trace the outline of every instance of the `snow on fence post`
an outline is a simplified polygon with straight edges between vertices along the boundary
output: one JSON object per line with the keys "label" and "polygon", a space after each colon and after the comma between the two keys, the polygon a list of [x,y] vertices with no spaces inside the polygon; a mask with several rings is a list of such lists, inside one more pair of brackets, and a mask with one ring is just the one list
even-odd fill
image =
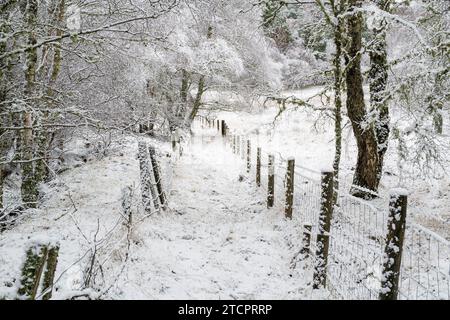
{"label": "snow on fence post", "polygon": [[247,140],[247,167],[246,165],[247,169],[247,173],[249,173],[251,168],[251,144],[250,140]]}
{"label": "snow on fence post", "polygon": [[267,207],[269,208],[273,207],[274,203],[274,187],[275,177],[274,172],[275,174],[274,161],[274,155],[269,153],[268,158],[268,187],[267,192],[268,190],[267,199]]}
{"label": "snow on fence post", "polygon": [[306,259],[309,257],[310,251],[311,235],[312,229],[312,225],[310,224],[305,224],[303,225],[304,229],[302,241],[302,248],[300,252],[302,256],[302,259]]}
{"label": "snow on fence post", "polygon": [[59,251],[59,245],[43,244],[34,244],[26,251],[26,260],[22,270],[21,286],[18,290],[18,295],[27,299],[34,300],[40,296],[42,296],[43,301],[51,299],[55,273]]}
{"label": "snow on fence post", "polygon": [[129,220],[127,222],[130,226],[132,223],[132,212],[131,208],[132,204],[132,189],[129,185],[122,190],[121,201],[122,209],[123,211],[123,215]]}
{"label": "snow on fence post", "polygon": [[[155,146],[150,145],[149,148],[149,152],[153,170],[154,177],[158,194],[159,199],[163,210],[166,210],[167,204],[167,200],[166,195],[162,186],[162,180],[158,162],[156,158],[156,151],[154,147]],[[154,200],[157,201],[157,199]]]}
{"label": "snow on fence post", "polygon": [[321,206],[319,216],[318,232],[316,242],[316,260],[313,281],[313,289],[325,288],[326,284],[326,278],[328,257],[329,245],[329,235],[333,210],[333,171],[327,171],[322,171],[321,184],[322,189],[321,194]]}
{"label": "snow on fence post", "polygon": [[[157,196],[152,183],[149,160],[146,143],[142,141],[139,141],[138,146],[138,155],[140,166],[140,171],[141,193],[143,206],[146,214],[151,214],[152,210],[151,204],[153,199]],[[158,203],[154,200],[154,206],[156,210],[159,208]]]}
{"label": "snow on fence post", "polygon": [[285,198],[285,214],[286,218],[292,219],[293,202],[294,186],[294,177],[295,159],[293,158],[289,158],[287,163],[286,180],[285,178],[286,183]]}
{"label": "snow on fence post", "polygon": [[245,138],[243,135],[241,138],[241,147],[240,145],[241,153],[241,159],[244,160],[245,158]]}
{"label": "snow on fence post", "polygon": [[261,147],[258,147],[257,150],[256,167],[256,183],[259,188],[261,185]]}
{"label": "snow on fence post", "polygon": [[406,224],[407,204],[407,191],[403,189],[398,188],[391,190],[390,195],[389,208],[388,227],[383,260],[383,269],[381,283],[381,288],[379,296],[379,300],[397,300],[398,296],[398,287],[402,255],[404,238]]}

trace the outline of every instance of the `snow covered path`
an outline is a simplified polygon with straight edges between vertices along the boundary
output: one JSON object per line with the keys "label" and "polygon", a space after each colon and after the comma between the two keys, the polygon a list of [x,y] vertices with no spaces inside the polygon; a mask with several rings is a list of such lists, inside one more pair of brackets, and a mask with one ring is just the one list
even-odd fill
{"label": "snow covered path", "polygon": [[289,266],[294,252],[289,246],[288,223],[278,211],[266,209],[263,194],[255,188],[254,183],[245,179],[239,182],[239,175],[243,173],[243,162],[231,153],[224,145],[224,141],[209,130],[210,136],[199,131],[178,163],[173,178],[173,189],[170,196],[171,202],[171,211],[149,219],[138,231],[140,244],[134,253],[127,279],[120,286],[123,291],[119,295],[126,298],[157,299],[290,299],[308,298],[306,293],[308,286],[297,268],[293,271]]}

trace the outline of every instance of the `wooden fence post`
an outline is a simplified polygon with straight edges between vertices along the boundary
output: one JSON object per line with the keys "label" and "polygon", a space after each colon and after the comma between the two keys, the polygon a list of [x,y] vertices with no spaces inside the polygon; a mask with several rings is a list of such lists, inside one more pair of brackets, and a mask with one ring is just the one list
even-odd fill
{"label": "wooden fence post", "polygon": [[249,173],[251,168],[251,144],[250,140],[247,140],[247,173]]}
{"label": "wooden fence post", "polygon": [[304,230],[303,234],[302,245],[301,254],[303,259],[307,259],[309,257],[310,251],[311,235],[312,229],[312,225],[310,224],[304,224]]}
{"label": "wooden fence post", "polygon": [[403,189],[393,189],[390,193],[388,227],[388,231],[386,239],[384,254],[381,287],[379,298],[381,300],[397,300],[398,296],[398,287],[400,272],[406,222],[407,206],[407,191]]}
{"label": "wooden fence post", "polygon": [[321,193],[321,206],[319,216],[319,221],[317,238],[316,243],[316,261],[313,279],[313,288],[317,289],[321,287],[325,288],[326,284],[329,243],[329,235],[333,210],[333,171],[322,172],[321,185],[322,190]]}
{"label": "wooden fence post", "polygon": [[274,203],[274,186],[275,178],[274,159],[274,155],[269,153],[268,158],[268,186],[267,203],[267,207],[269,208],[273,207]]}
{"label": "wooden fence post", "polygon": [[293,158],[289,158],[287,163],[286,180],[285,178],[286,183],[285,198],[285,214],[286,218],[292,219],[293,204],[294,184],[295,159]]}
{"label": "wooden fence post", "polygon": [[154,147],[155,146],[150,145],[149,148],[149,152],[153,170],[156,185],[159,199],[163,210],[165,210],[167,206],[167,201],[165,193],[162,186],[161,176],[158,162],[156,158],[156,151]]}
{"label": "wooden fence post", "polygon": [[235,135],[232,135],[231,138],[231,148],[234,155],[235,152]]}
{"label": "wooden fence post", "polygon": [[236,152],[235,152],[239,157],[240,153],[240,136],[237,135],[236,138]]}
{"label": "wooden fence post", "polygon": [[217,120],[217,130],[220,131],[220,120]]}
{"label": "wooden fence post", "polygon": [[257,149],[256,170],[256,183],[259,188],[261,185],[261,149],[259,146]]}
{"label": "wooden fence post", "polygon": [[221,130],[222,136],[226,136],[227,134],[227,126],[224,119],[223,121],[222,119],[222,127],[221,125],[222,131]]}
{"label": "wooden fence post", "polygon": [[[141,193],[142,201],[145,213],[149,214],[152,212],[152,208],[151,204],[153,199],[154,200],[156,196],[152,182],[151,177],[150,167],[147,150],[146,143],[142,141],[138,141],[138,155],[140,167],[140,173]],[[153,201],[156,210],[158,209],[158,205],[157,201]]]}
{"label": "wooden fence post", "polygon": [[242,136],[241,141],[241,147],[240,145],[241,151],[241,159],[243,159],[244,161],[245,157],[245,141],[244,136]]}
{"label": "wooden fence post", "polygon": [[232,149],[233,154],[235,154],[236,138],[237,137],[233,134],[231,138],[232,142],[231,141]]}

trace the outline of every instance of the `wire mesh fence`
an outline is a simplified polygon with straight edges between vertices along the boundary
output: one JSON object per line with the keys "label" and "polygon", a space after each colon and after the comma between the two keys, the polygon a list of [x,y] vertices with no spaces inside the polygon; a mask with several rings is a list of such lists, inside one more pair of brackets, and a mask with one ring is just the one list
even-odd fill
{"label": "wire mesh fence", "polygon": [[[352,196],[349,192],[351,186],[342,181],[334,179],[334,202],[329,239],[328,259],[326,269],[326,287],[335,299],[379,299],[384,276],[383,264],[386,260],[386,246],[389,216],[389,199],[384,199],[378,195],[375,200],[365,200]],[[428,229],[407,219],[401,261],[397,298],[410,300],[417,299],[450,299],[450,242]],[[310,260],[312,265],[316,264],[318,248],[316,244],[319,227],[319,216],[323,199],[321,177],[321,172],[297,165],[295,167],[293,215],[293,223],[300,223],[311,228]],[[277,156],[274,165],[274,208],[281,211],[285,205],[285,190],[286,160]],[[262,149],[261,154],[261,190],[267,195],[269,170],[268,161],[269,153]],[[256,152],[258,145],[252,141],[250,154],[251,166],[248,172],[249,177],[255,179],[256,175]],[[246,144],[241,141],[247,141],[247,137],[241,137],[237,152],[245,162],[247,155]],[[230,139],[231,147],[234,140]]]}

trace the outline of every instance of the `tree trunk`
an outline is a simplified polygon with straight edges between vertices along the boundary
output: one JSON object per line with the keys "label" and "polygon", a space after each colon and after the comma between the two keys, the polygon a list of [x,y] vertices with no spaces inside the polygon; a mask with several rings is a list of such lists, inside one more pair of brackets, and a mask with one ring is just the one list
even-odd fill
{"label": "tree trunk", "polygon": [[[370,58],[369,83],[371,108],[375,111],[375,122],[374,120],[378,149],[378,158],[377,175],[378,183],[382,176],[384,157],[388,147],[390,128],[389,106],[386,91],[388,79],[387,47],[386,40],[387,23],[385,18],[379,18],[374,21],[374,27],[372,31],[374,39],[375,40],[369,54]],[[391,0],[380,0],[376,3],[382,10],[389,11],[390,4]]]}
{"label": "tree trunk", "polygon": [[[47,179],[49,174],[48,163],[48,155],[52,133],[42,129],[38,131],[36,136],[38,144],[38,156],[43,159],[37,160],[35,173],[37,182],[43,181]],[[54,91],[53,87],[57,80],[60,72],[62,59],[61,52],[60,43],[56,42],[53,46],[53,57],[51,65],[51,70],[47,93],[48,99],[47,103],[50,109],[51,108],[56,106],[51,98],[54,96]],[[64,25],[65,4],[65,0],[52,0],[54,1],[51,12],[49,14],[53,15],[54,19],[56,22],[56,27],[52,27],[49,31],[49,35],[61,36]],[[49,120],[48,112],[44,112],[41,119],[38,120],[41,122]],[[58,116],[53,114],[52,119]]]}
{"label": "tree trunk", "polygon": [[[6,103],[7,98],[8,74],[10,71],[10,58],[0,60],[0,135],[0,162],[4,162],[7,161],[7,154],[13,144],[13,140],[11,131],[8,131],[1,128],[10,126],[11,121],[9,115],[7,114],[8,110]],[[0,33],[4,34],[8,34],[11,30],[10,26],[5,22],[9,20],[10,14],[16,4],[16,0],[10,0],[1,4],[0,18],[3,22],[0,26]],[[0,208],[4,208],[4,200],[3,195],[4,191],[3,184],[4,186],[4,181],[7,175],[5,166],[0,164]],[[8,45],[6,41],[0,41],[0,55],[5,53]]]}
{"label": "tree trunk", "polygon": [[182,81],[180,95],[182,103],[186,103],[187,101],[188,92],[189,84],[189,74],[184,68],[182,71]]}
{"label": "tree trunk", "polygon": [[333,61],[334,73],[334,96],[335,108],[334,112],[335,122],[335,152],[333,164],[333,169],[335,181],[335,189],[333,197],[333,203],[336,203],[339,186],[339,170],[341,157],[342,143],[342,91],[342,70],[341,66],[342,52],[342,44],[344,33],[343,20],[339,15],[344,11],[345,5],[343,0],[338,5],[332,2],[333,8],[333,13],[335,18],[338,23],[334,31],[335,56]]}
{"label": "tree trunk", "polygon": [[[348,28],[349,44],[347,62],[348,64],[346,76],[347,92],[347,99],[346,103],[348,115],[351,122],[358,149],[357,162],[353,180],[353,185],[376,192],[378,188],[379,180],[378,171],[379,165],[378,148],[376,135],[372,124],[368,123],[368,119],[364,101],[363,80],[361,70],[361,52],[362,24],[363,18],[361,12],[353,12],[348,19]],[[372,198],[372,193],[361,190],[352,186],[351,193],[357,197]],[[358,9],[361,5],[361,0],[350,0],[349,3],[352,9]]]}
{"label": "tree trunk", "polygon": [[[23,130],[21,146],[22,152],[22,160],[26,161],[22,165],[22,185],[21,189],[22,193],[22,199],[27,207],[36,207],[37,199],[37,182],[35,178],[33,162],[33,121],[31,111],[28,110],[23,113],[23,126],[26,128]],[[37,49],[27,50],[25,64],[26,64],[25,75],[25,81],[26,79],[24,94],[26,98],[30,99],[35,92],[36,71],[37,57]],[[38,4],[37,0],[28,0],[26,8],[25,17],[26,23],[29,29],[28,39],[27,44],[31,46],[36,44],[36,29],[38,9]]]}
{"label": "tree trunk", "polygon": [[187,102],[188,94],[190,83],[190,74],[184,69],[182,69],[182,78],[181,83],[180,98],[181,102],[177,110],[176,115],[176,116],[180,123],[183,123],[186,116]]}
{"label": "tree trunk", "polygon": [[204,91],[205,80],[205,76],[203,75],[201,75],[198,83],[198,87],[196,97],[194,101],[192,110],[190,114],[189,118],[192,122],[196,116],[201,105],[201,99],[203,94],[205,90]]}
{"label": "tree trunk", "polygon": [[[201,105],[201,100],[202,96],[205,91],[205,76],[200,74],[200,78],[198,84],[198,88],[195,100],[194,101],[193,107],[191,112],[189,118],[192,121],[195,117],[196,116]],[[209,39],[212,37],[212,33],[213,29],[210,25],[208,28],[207,35],[207,39]]]}

